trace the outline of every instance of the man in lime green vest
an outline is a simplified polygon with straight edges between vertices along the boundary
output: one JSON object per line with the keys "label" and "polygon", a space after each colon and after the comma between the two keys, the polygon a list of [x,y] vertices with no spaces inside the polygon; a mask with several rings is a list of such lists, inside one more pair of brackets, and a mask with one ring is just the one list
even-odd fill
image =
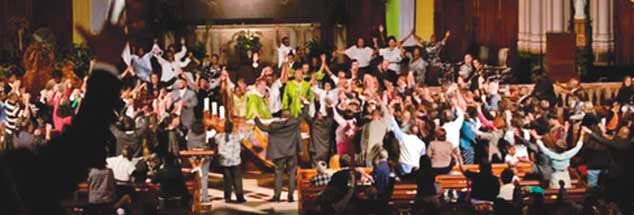
{"label": "man in lime green vest", "polygon": [[266,97],[266,83],[264,79],[258,79],[255,84],[255,88],[247,93],[247,105],[246,114],[245,118],[248,120],[253,119],[256,115],[263,119],[267,119],[272,118],[272,114],[270,108],[267,95]]}
{"label": "man in lime green vest", "polygon": [[296,71],[294,75],[295,79],[291,81],[287,82],[282,99],[282,108],[290,111],[292,117],[296,117],[302,114],[302,97],[307,101],[312,101],[313,94],[311,90],[311,86],[310,82],[304,80],[304,73],[307,73],[309,69],[309,64],[304,64],[301,69]]}

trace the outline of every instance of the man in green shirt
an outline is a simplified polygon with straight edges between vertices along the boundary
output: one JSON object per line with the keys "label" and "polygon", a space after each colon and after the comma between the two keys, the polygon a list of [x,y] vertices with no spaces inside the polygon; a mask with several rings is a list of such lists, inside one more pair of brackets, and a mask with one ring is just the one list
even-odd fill
{"label": "man in green shirt", "polygon": [[247,93],[247,102],[246,115],[245,117],[247,120],[252,119],[257,115],[263,119],[267,119],[272,118],[271,110],[269,104],[268,98],[266,95],[266,83],[264,79],[258,79],[255,83],[255,88]]}
{"label": "man in green shirt", "polygon": [[304,73],[308,72],[307,70],[308,65],[304,64],[301,70],[297,70],[294,75],[295,79],[291,81],[287,82],[282,99],[282,109],[289,110],[292,117],[296,117],[302,114],[302,103],[301,98],[303,97],[305,100],[310,101],[312,100],[313,94],[311,90],[311,84],[303,79]]}

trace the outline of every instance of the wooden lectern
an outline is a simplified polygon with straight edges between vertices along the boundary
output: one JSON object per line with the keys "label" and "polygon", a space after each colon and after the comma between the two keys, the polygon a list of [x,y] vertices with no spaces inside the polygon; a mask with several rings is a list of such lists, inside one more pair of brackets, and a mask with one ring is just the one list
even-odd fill
{"label": "wooden lectern", "polygon": [[576,35],[573,33],[547,33],[547,39],[546,64],[545,73],[554,81],[565,82],[572,78],[579,78],[576,67]]}

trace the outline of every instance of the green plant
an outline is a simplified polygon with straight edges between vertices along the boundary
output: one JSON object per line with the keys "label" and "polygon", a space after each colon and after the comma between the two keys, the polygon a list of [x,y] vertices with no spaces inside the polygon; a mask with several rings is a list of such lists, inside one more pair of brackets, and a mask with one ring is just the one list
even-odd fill
{"label": "green plant", "polygon": [[252,51],[256,52],[260,50],[262,46],[260,39],[258,36],[251,34],[246,34],[238,36],[237,41],[237,47],[239,50],[248,51]]}

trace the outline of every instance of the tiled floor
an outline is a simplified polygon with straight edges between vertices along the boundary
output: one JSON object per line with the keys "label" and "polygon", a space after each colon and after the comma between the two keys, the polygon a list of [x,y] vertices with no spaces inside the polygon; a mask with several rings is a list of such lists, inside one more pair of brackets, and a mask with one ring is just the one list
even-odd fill
{"label": "tiled floor", "polygon": [[[287,180],[285,180],[281,197],[283,201],[278,203],[269,202],[273,194],[273,173],[245,172],[243,178],[243,186],[245,193],[246,203],[239,204],[231,203],[225,203],[223,196],[224,194],[222,183],[222,174],[218,173],[210,173],[208,194],[210,195],[212,210],[215,209],[227,208],[256,213],[269,214],[297,214],[298,205],[297,200],[297,191],[294,195],[295,202],[291,203],[286,201],[287,193]],[[233,195],[231,199],[235,200],[235,195]]]}

